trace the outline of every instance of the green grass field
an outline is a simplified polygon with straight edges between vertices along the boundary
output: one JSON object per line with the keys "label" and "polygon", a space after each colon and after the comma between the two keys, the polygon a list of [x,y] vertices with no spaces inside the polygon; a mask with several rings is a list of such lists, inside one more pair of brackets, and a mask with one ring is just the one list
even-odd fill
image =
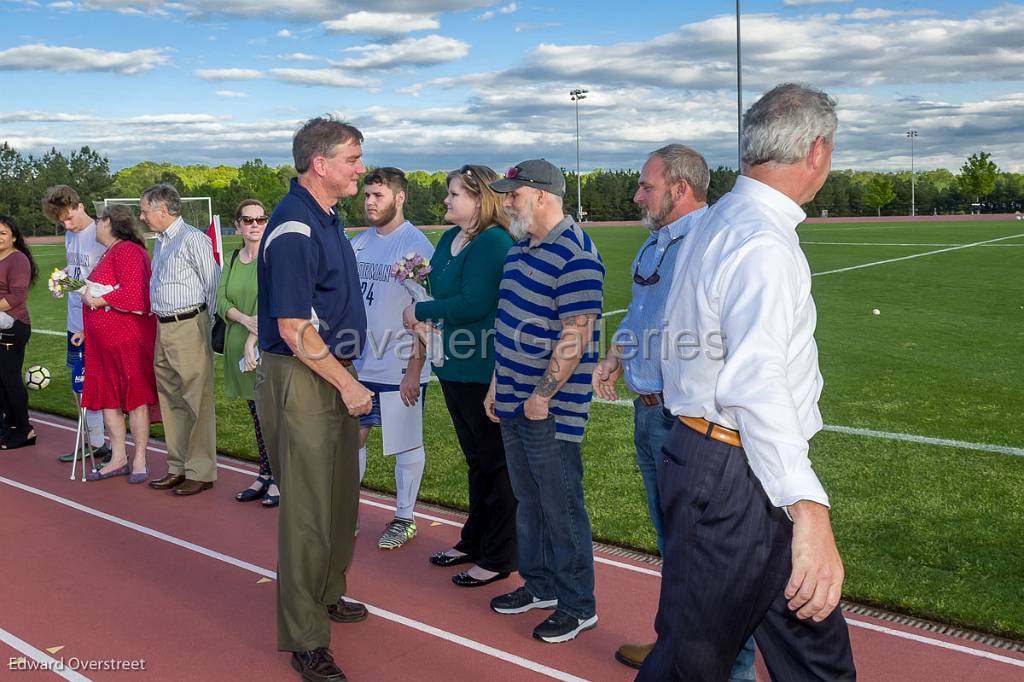
{"label": "green grass field", "polygon": [[[828,271],[941,249],[1024,233],[1023,223],[1006,222],[807,224],[799,230],[813,272],[821,366],[826,382],[821,406],[827,424],[1024,448],[1024,235],[991,244],[837,273]],[[847,571],[846,598],[1024,639],[1024,597],[1019,576],[1024,559],[1024,456],[825,432],[813,439],[811,456],[833,502],[832,518]],[[584,445],[586,494],[596,540],[653,551],[655,544],[647,517],[642,482],[633,460],[631,407],[617,404],[595,404]],[[65,303],[50,299],[43,280],[53,267],[64,264],[61,245],[34,247],[42,276],[30,300],[34,330],[26,362],[47,365],[55,375],[52,387],[31,394],[33,408],[71,415],[74,410],[63,360]],[[467,503],[465,466],[436,384],[426,404],[427,468],[421,492],[422,500],[464,508]],[[630,295],[629,264],[644,235],[642,228],[606,227],[591,230],[607,266],[605,310],[625,309]],[[218,397],[218,447],[223,452],[252,460],[256,453],[245,405]],[[391,460],[371,454],[365,484],[379,490],[394,490]],[[614,315],[607,326],[613,332],[619,318]],[[58,336],[40,334],[40,329],[61,332]]]}

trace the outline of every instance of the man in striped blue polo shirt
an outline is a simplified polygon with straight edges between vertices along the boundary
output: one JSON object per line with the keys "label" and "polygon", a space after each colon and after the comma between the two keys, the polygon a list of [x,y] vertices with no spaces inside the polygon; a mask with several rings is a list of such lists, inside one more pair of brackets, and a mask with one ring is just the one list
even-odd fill
{"label": "man in striped blue polo shirt", "polygon": [[495,324],[495,372],[484,406],[492,420],[500,422],[512,486],[518,503],[517,528],[519,571],[526,585],[491,601],[491,608],[500,614],[522,613],[535,608],[556,610],[532,632],[535,638],[551,643],[568,641],[597,624],[590,522],[584,504],[580,447],[592,395],[591,374],[597,362],[597,320],[601,315],[604,267],[592,239],[562,210],[565,182],[561,171],[544,159],[521,162],[490,187],[504,196],[504,206],[511,218],[510,231],[517,241],[506,256]]}

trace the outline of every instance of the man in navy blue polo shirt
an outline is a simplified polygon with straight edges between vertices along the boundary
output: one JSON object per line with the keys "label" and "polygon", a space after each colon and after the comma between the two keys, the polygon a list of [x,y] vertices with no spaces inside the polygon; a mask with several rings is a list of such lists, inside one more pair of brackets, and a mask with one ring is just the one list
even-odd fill
{"label": "man in navy blue polo shirt", "polygon": [[358,456],[359,416],[370,411],[372,393],[357,381],[351,361],[361,352],[367,329],[355,258],[336,213],[337,200],[356,195],[359,175],[366,171],[361,159],[362,135],[356,128],[331,118],[314,118],[301,127],[293,139],[293,158],[299,177],[292,180],[290,191],[274,210],[263,237],[258,258],[258,328],[262,356],[255,385],[257,409],[269,449],[271,467],[282,491],[278,538],[278,649],[292,652],[292,665],[307,681],[340,681],[345,677],[330,655],[330,621],[356,622],[367,618],[366,606],[343,600],[356,529],[359,488]]}
{"label": "man in navy blue polo shirt", "polygon": [[508,252],[504,266],[495,325],[495,374],[484,405],[489,416],[500,423],[511,483],[518,505],[516,522],[520,573],[526,585],[491,601],[492,610],[511,615],[534,609],[555,609],[555,613],[534,629],[533,637],[551,643],[568,641],[597,624],[590,522],[584,505],[580,446],[592,396],[591,375],[597,360],[596,320],[601,314],[604,267],[593,241],[563,210],[564,177],[559,169],[543,159],[521,162],[490,187],[504,196],[504,205],[511,219],[509,230],[517,241]]}

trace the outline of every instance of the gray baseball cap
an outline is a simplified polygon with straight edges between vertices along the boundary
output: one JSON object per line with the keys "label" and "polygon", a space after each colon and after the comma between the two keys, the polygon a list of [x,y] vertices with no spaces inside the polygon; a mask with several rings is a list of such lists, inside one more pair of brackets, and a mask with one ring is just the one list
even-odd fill
{"label": "gray baseball cap", "polygon": [[506,193],[520,187],[533,187],[564,198],[565,188],[565,177],[560,169],[544,159],[535,159],[522,162],[507,170],[504,178],[491,183],[491,189],[499,193]]}

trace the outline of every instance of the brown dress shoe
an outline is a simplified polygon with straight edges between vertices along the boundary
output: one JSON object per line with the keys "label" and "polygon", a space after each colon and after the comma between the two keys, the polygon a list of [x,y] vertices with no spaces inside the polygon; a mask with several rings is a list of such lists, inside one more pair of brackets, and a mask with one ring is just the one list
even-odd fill
{"label": "brown dress shoe", "polygon": [[166,475],[158,479],[150,481],[147,485],[154,489],[161,490],[165,490],[173,488],[181,484],[186,480],[184,474],[173,474],[169,472]]}
{"label": "brown dress shoe", "polygon": [[348,679],[335,663],[329,650],[325,648],[319,648],[313,650],[301,652],[293,652],[291,663],[293,668],[300,673],[303,679],[309,682],[341,682]]}
{"label": "brown dress shoe", "polygon": [[213,487],[213,482],[205,482],[186,479],[173,490],[173,494],[180,496],[191,496]]}
{"label": "brown dress shoe", "polygon": [[330,619],[336,622],[343,623],[353,623],[362,621],[366,619],[368,615],[368,611],[365,605],[340,598],[336,604],[327,607],[328,614]]}
{"label": "brown dress shoe", "polygon": [[616,660],[632,668],[639,669],[641,668],[645,660],[656,644],[652,643],[650,644],[625,644],[619,647],[615,654]]}

